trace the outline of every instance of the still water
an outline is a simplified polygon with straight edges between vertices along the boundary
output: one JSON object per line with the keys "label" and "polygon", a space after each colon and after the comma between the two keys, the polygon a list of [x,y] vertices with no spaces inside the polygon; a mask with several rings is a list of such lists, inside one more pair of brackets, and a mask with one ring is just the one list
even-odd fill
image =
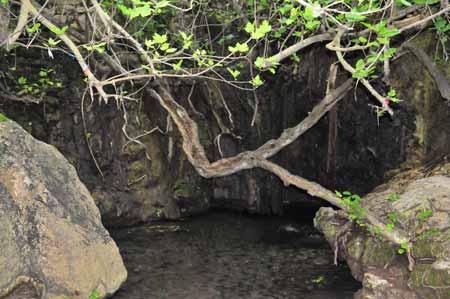
{"label": "still water", "polygon": [[213,212],[206,215],[178,222],[156,223],[138,227],[115,230],[111,232],[119,247],[129,273],[127,281],[113,299],[158,299],[162,298],[179,299],[261,299],[268,298],[291,299],[351,299],[354,293],[361,286],[351,276],[345,264],[333,265],[333,255],[327,244],[310,224],[283,218],[267,217],[260,217],[224,212]]}

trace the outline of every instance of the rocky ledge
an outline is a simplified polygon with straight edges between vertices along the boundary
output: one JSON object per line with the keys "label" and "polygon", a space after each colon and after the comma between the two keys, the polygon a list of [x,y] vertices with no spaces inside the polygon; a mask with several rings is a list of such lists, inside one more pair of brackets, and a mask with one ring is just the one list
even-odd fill
{"label": "rocky ledge", "polygon": [[[385,242],[375,233],[370,233],[363,227],[349,223],[341,213],[330,208],[321,208],[316,215],[315,222],[316,227],[323,232],[327,240],[337,253],[339,258],[344,259],[351,269],[353,276],[363,283],[363,288],[355,295],[355,299],[428,299],[433,298],[450,299],[450,177],[440,174],[426,177],[406,178],[399,175],[385,184],[377,188],[363,199],[363,205],[385,220],[386,226],[398,226],[406,230],[413,237],[414,243],[412,250],[412,255],[415,261],[412,271],[408,271],[408,259],[401,249],[395,247]],[[449,164],[441,169],[450,170]]]}

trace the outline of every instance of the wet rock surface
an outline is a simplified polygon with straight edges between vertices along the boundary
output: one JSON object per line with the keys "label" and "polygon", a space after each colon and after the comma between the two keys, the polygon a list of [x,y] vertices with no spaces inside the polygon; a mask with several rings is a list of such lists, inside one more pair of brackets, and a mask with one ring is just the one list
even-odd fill
{"label": "wet rock surface", "polygon": [[97,290],[100,299],[115,292],[126,278],[127,273],[116,245],[102,225],[99,211],[87,189],[80,181],[75,170],[55,148],[35,139],[13,121],[2,121],[0,125],[0,296],[9,299],[86,299],[93,290]]}
{"label": "wet rock surface", "polygon": [[289,222],[285,219],[265,217],[254,217],[217,211],[194,219],[179,222],[155,224],[127,229],[115,230],[111,232],[119,247],[129,273],[129,279],[112,299],[181,298],[186,299],[219,298],[267,298],[350,299],[360,286],[351,276],[347,267],[343,263],[338,266],[333,265],[333,254],[326,243],[310,224]]}

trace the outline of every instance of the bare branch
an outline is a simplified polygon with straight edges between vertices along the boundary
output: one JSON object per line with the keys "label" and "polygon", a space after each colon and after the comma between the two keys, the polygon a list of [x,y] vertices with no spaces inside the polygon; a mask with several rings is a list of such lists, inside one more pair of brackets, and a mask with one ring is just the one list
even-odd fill
{"label": "bare branch", "polygon": [[305,39],[293,45],[271,57],[267,59],[267,63],[278,63],[291,56],[297,52],[313,44],[325,41],[328,41],[333,39],[333,35],[330,33],[322,33],[324,34],[315,35]]}
{"label": "bare branch", "polygon": [[[3,43],[6,43],[6,47],[8,51],[12,48],[10,47],[15,43],[22,33],[28,21],[29,11],[29,10],[28,6],[22,3],[21,8],[20,6],[20,11],[16,27],[14,30]],[[1,47],[3,45],[1,44],[0,44]]]}
{"label": "bare branch", "polygon": [[415,28],[425,24],[441,15],[448,13],[449,10],[450,12],[450,4],[449,6],[448,3],[446,8],[443,8],[437,12],[425,18],[422,18],[418,21],[408,25],[401,28],[400,27],[400,32],[403,32],[412,28]]}

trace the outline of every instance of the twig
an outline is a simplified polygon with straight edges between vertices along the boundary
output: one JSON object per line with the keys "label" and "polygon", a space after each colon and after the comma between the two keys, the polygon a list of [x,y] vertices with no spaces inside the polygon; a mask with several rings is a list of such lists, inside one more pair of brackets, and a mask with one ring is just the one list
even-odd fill
{"label": "twig", "polygon": [[436,18],[441,15],[446,14],[449,10],[450,12],[450,5],[445,8],[444,8],[437,12],[425,18],[413,23],[403,27],[399,29],[401,33],[412,28],[414,28],[427,23],[428,22]]}
{"label": "twig", "polygon": [[[364,78],[359,78],[359,80],[366,88],[380,103],[383,109],[383,110],[387,111],[390,115],[394,114],[392,109],[389,107],[388,103],[383,96],[378,93],[369,82],[369,81]],[[335,51],[337,57],[343,68],[352,74],[356,73],[356,70],[345,60],[341,51]],[[343,30],[339,30],[335,37],[331,43],[326,45],[327,49],[332,49],[335,47],[340,47],[340,39],[343,33]]]}

